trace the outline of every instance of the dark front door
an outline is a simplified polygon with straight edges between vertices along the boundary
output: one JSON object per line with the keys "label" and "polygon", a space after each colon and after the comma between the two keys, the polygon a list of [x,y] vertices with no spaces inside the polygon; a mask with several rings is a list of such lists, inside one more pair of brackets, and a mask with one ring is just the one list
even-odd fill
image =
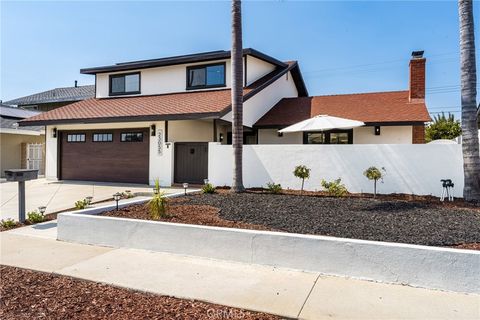
{"label": "dark front door", "polygon": [[174,179],[175,183],[183,183],[185,182],[195,184],[203,184],[204,179],[208,179],[208,143],[190,142],[183,142],[181,143],[175,143],[175,156]]}
{"label": "dark front door", "polygon": [[149,172],[149,128],[144,128],[128,129],[112,129],[90,130],[60,131],[59,135],[60,151],[59,178],[66,180],[79,180],[96,181],[138,183],[148,184]]}

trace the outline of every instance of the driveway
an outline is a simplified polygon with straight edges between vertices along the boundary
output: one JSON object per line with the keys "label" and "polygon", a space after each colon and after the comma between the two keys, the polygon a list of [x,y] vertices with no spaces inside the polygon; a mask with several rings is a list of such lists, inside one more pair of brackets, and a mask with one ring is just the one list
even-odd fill
{"label": "driveway", "polygon": [[[113,193],[129,190],[133,193],[152,193],[152,187],[147,185],[111,183],[72,181],[48,181],[45,179],[38,179],[26,182],[26,212],[34,210],[41,206],[47,206],[46,213],[53,213],[73,208],[76,201],[81,200],[88,196],[93,196],[93,202],[105,201],[112,198]],[[4,219],[11,218],[18,221],[18,187],[17,182],[4,182],[0,184],[0,219]],[[184,190],[176,188],[161,189],[168,193],[175,193]]]}

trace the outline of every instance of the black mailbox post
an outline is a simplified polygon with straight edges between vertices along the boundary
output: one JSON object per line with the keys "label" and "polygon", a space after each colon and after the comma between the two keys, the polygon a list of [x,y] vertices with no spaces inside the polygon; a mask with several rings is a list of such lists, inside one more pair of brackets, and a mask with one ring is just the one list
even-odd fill
{"label": "black mailbox post", "polygon": [[5,170],[6,181],[18,181],[19,215],[19,221],[24,224],[25,220],[25,181],[37,179],[38,177],[38,170],[22,169],[12,169],[8,170]]}

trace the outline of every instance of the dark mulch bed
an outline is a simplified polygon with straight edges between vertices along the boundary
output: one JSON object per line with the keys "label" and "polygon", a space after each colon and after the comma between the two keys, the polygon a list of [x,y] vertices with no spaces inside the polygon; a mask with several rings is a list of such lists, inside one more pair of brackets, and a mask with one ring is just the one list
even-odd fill
{"label": "dark mulch bed", "polygon": [[467,243],[480,243],[480,210],[476,208],[463,208],[450,205],[444,206],[428,201],[375,200],[368,198],[336,198],[321,196],[291,195],[276,195],[259,192],[248,192],[240,194],[233,194],[222,191],[216,194],[201,194],[184,197],[185,204],[194,205],[209,205],[220,209],[219,216],[223,219],[261,225],[274,229],[288,232],[382,241],[406,243],[436,246],[450,246]]}
{"label": "dark mulch bed", "polygon": [[1,281],[0,288],[0,319],[95,319],[226,319],[230,318],[253,319],[279,319],[275,316],[190,300],[179,299],[140,292],[62,276],[10,267],[0,266]]}

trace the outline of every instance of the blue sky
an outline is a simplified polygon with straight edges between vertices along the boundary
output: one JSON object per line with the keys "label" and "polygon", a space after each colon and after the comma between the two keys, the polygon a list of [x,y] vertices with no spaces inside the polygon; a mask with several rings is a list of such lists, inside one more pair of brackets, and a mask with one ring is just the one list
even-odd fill
{"label": "blue sky", "polygon": [[[428,2],[357,2],[320,2],[280,1],[258,2],[248,1],[243,4],[244,47],[251,47],[283,60],[299,60],[310,95],[382,91],[408,89],[408,62],[412,50],[424,50],[427,58],[427,102],[431,112],[459,111],[459,46],[457,7],[456,1]],[[6,100],[57,87],[71,86],[76,79],[81,85],[94,83],[93,76],[79,75],[79,69],[127,61],[230,48],[230,2],[97,2],[93,1],[71,2],[11,2],[1,1],[1,99]],[[479,7],[475,5],[475,16],[479,17]],[[477,38],[480,37],[477,23]]]}

